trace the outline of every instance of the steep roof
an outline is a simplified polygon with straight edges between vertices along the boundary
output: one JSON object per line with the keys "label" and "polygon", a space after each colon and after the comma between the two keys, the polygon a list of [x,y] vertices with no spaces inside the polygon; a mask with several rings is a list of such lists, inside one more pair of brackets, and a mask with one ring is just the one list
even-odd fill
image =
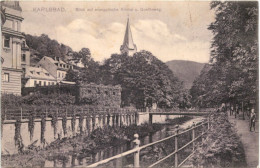
{"label": "steep roof", "polygon": [[51,62],[55,64],[55,63],[59,63],[66,64],[65,62],[60,59],[59,58],[59,62],[58,60],[54,60],[53,58],[46,56],[44,57],[49,60]]}
{"label": "steep roof", "polygon": [[135,49],[135,45],[133,41],[131,30],[130,25],[129,19],[128,17],[126,28],[124,39],[123,44],[123,46],[127,46],[128,49],[132,49],[133,51]]}
{"label": "steep roof", "polygon": [[55,79],[51,74],[50,75],[48,71],[41,67],[34,67],[30,66],[26,71],[26,75],[24,75],[28,78],[44,79],[55,80]]}

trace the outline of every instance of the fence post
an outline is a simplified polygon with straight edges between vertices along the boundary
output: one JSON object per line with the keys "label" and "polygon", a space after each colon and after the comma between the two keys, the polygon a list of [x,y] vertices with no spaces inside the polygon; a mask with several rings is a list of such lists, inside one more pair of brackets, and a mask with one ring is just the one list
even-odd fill
{"label": "fence post", "polygon": [[176,128],[177,128],[176,132],[175,141],[175,153],[176,151],[175,156],[175,167],[178,167],[178,151],[177,153],[178,149],[178,139],[179,125],[177,125]]}
{"label": "fence post", "polygon": [[193,121],[192,128],[193,126],[192,133],[192,138],[193,144],[192,142],[193,150],[194,152],[195,146],[195,141],[194,143],[195,135],[195,127],[196,125]]}
{"label": "fence post", "polygon": [[23,112],[21,107],[21,116],[20,117],[22,121],[22,116]]}
{"label": "fence post", "polygon": [[149,124],[152,125],[153,115],[151,114],[149,114]]}
{"label": "fence post", "polygon": [[[140,150],[138,149],[138,151],[134,153],[134,167],[137,168],[135,167],[140,167],[139,161],[140,157],[139,154],[140,156]],[[138,148],[139,148],[140,144],[140,140],[139,139],[138,140],[139,136],[138,134],[134,134],[135,141],[134,139],[133,143],[134,141],[134,148]]]}
{"label": "fence post", "polygon": [[139,114],[136,110],[135,115],[135,124],[138,125],[139,123]]}

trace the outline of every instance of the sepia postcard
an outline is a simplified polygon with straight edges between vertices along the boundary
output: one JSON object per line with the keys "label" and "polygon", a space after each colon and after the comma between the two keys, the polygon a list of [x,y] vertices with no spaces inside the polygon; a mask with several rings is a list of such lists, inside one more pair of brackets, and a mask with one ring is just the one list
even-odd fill
{"label": "sepia postcard", "polygon": [[7,1],[1,1],[1,155],[1,167],[164,167],[242,167],[255,168],[259,166],[259,101],[258,26],[259,12],[258,1],[88,1]]}

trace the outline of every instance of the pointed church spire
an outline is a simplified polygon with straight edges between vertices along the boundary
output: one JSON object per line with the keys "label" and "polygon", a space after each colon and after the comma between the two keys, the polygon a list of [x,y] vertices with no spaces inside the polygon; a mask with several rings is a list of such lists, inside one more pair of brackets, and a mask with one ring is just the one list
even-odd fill
{"label": "pointed church spire", "polygon": [[128,56],[132,56],[136,51],[137,53],[137,48],[133,41],[130,25],[129,16],[128,16],[126,28],[123,44],[122,46],[121,44],[120,50],[122,54],[126,53]]}

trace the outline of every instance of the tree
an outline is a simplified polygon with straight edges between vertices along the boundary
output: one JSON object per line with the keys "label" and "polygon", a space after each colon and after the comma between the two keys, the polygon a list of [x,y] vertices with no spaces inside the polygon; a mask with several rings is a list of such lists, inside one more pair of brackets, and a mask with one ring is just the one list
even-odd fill
{"label": "tree", "polygon": [[[215,104],[225,102],[236,103],[234,102],[242,101],[257,100],[257,86],[258,80],[257,76],[258,64],[257,24],[258,16],[258,11],[257,2],[226,2],[215,1],[211,3],[211,8],[216,11],[216,20],[208,28],[213,32],[214,36],[211,49],[211,69],[207,72],[201,75],[194,83],[194,85],[191,91],[193,101],[201,101],[206,103],[204,104]],[[199,88],[201,85],[203,89]],[[194,99],[198,98],[198,100]]]}
{"label": "tree", "polygon": [[107,84],[111,84],[115,85],[119,84],[122,88],[122,105],[125,106],[133,105],[139,108],[147,107],[151,107],[153,103],[157,104],[161,107],[174,107],[178,106],[180,96],[181,96],[182,85],[180,81],[174,76],[172,72],[168,67],[168,66],[159,60],[148,51],[142,51],[135,53],[133,57],[130,57],[126,55],[113,54],[110,59],[106,60],[104,64],[101,68],[102,75],[101,80]]}
{"label": "tree", "polygon": [[65,80],[68,81],[77,82],[80,78],[80,74],[79,76],[80,72],[77,70],[69,69],[66,75]]}
{"label": "tree", "polygon": [[88,67],[87,66],[90,61],[94,61],[93,60],[91,57],[91,53],[89,49],[87,48],[82,48],[79,52],[79,54],[81,58],[82,64],[83,62],[84,67]]}
{"label": "tree", "polygon": [[66,59],[66,56],[69,51],[73,52],[71,48],[63,44],[59,44],[56,40],[51,40],[48,36],[48,35],[43,34],[40,36],[34,36],[27,34],[25,36],[26,42],[29,48],[30,48],[31,54],[37,56],[34,58],[32,57],[33,61],[32,59],[33,62],[37,62],[44,56],[55,57],[59,57],[63,59]]}

